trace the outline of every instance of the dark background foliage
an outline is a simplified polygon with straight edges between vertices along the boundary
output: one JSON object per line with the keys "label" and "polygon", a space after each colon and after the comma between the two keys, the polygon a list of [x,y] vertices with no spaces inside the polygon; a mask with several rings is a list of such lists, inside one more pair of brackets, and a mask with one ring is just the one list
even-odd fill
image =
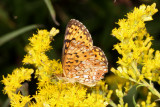
{"label": "dark background foliage", "polygon": [[[52,44],[54,48],[49,54],[50,58],[61,59],[62,48],[65,29],[67,24],[70,19],[76,19],[83,23],[87,27],[91,34],[94,42],[94,45],[100,47],[105,53],[108,59],[109,63],[109,68],[116,66],[116,62],[119,56],[117,51],[113,50],[113,45],[118,42],[111,34],[112,29],[118,26],[114,23],[120,19],[125,18],[124,14],[125,15],[132,10],[136,6],[143,4],[151,4],[156,2],[158,10],[160,8],[160,4],[159,0],[52,0],[52,4],[55,10],[56,14],[56,18],[60,25],[58,27],[52,19],[48,9],[44,1],[45,0],[0,0],[0,37],[11,32],[19,29],[28,25],[35,24],[39,24],[44,25],[38,29],[45,29],[49,30],[53,27],[59,28],[60,32],[55,38],[55,40]],[[20,35],[12,39],[4,44],[0,46],[0,80],[2,80],[2,75],[6,76],[12,72],[16,68],[22,66],[22,60],[25,54],[24,48],[28,42],[28,38],[32,36],[32,34],[37,32],[38,27],[37,29],[31,30]],[[160,35],[159,37],[160,31],[160,16],[159,12],[153,16],[154,20],[146,23],[148,32],[154,37],[153,46],[151,46],[155,49],[160,49]],[[6,101],[7,95],[3,95],[2,90],[0,93],[0,106],[5,99]],[[0,86],[0,90],[4,89],[2,83]],[[111,74],[110,70],[107,75]]]}

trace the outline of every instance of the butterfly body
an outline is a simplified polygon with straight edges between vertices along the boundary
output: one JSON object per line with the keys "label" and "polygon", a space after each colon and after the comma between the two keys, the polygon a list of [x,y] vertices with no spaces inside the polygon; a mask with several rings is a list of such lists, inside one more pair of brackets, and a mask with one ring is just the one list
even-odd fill
{"label": "butterfly body", "polygon": [[73,82],[78,82],[80,83],[91,87],[96,85],[96,83],[102,79],[104,74],[108,72],[108,63],[104,53],[101,49],[95,46],[93,46],[93,42],[91,36],[89,32],[84,25],[80,22],[74,19],[71,19],[68,24],[66,30],[65,34],[63,50],[62,55],[62,59],[63,73],[65,78],[70,82],[75,83]]}

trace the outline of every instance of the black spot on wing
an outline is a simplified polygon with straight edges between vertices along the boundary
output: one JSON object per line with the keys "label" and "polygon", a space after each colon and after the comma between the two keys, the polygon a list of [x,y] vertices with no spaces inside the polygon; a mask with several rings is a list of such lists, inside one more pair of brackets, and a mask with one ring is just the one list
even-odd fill
{"label": "black spot on wing", "polygon": [[76,63],[78,63],[78,60],[75,60]]}
{"label": "black spot on wing", "polygon": [[79,58],[79,55],[76,55],[77,58]]}
{"label": "black spot on wing", "polygon": [[73,62],[69,61],[67,62],[66,63],[66,64],[70,63],[74,63]]}

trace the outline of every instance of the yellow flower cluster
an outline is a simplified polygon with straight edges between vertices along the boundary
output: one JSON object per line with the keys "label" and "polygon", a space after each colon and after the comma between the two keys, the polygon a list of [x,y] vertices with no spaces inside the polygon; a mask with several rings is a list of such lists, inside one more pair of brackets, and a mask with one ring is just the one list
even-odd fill
{"label": "yellow flower cluster", "polygon": [[151,94],[152,96],[151,92],[149,92],[147,98],[147,100],[146,101],[142,101],[141,104],[141,106],[139,104],[135,105],[138,107],[154,107],[156,106],[156,103],[154,101],[152,104],[151,99]]}
{"label": "yellow flower cluster", "polygon": [[149,83],[144,80],[147,79],[151,81],[155,81],[159,83],[160,85],[160,53],[159,51],[155,51],[155,55],[154,56],[154,51],[151,47],[151,41],[153,38],[147,32],[144,22],[152,20],[152,15],[154,15],[158,10],[155,8],[156,4],[154,3],[150,6],[142,5],[138,8],[134,8],[134,10],[132,13],[128,13],[127,15],[127,19],[123,19],[118,21],[119,28],[117,28],[113,29],[112,34],[114,36],[121,42],[114,45],[114,47],[118,52],[118,53],[122,55],[122,58],[119,58],[117,62],[120,65],[116,68],[118,69],[113,68],[110,70],[119,76],[139,84],[142,86],[145,86],[149,88],[152,93],[156,95],[160,98],[160,94],[159,93],[154,87],[151,82]]}
{"label": "yellow flower cluster", "polygon": [[[79,84],[75,84],[67,83],[63,81],[58,81],[55,77],[55,75],[61,74],[63,70],[62,71],[62,66],[60,62],[55,60],[56,59],[50,60],[46,54],[46,52],[53,48],[50,45],[51,41],[52,41],[54,36],[59,32],[57,29],[53,28],[52,29],[49,33],[47,30],[38,30],[38,33],[32,35],[34,36],[29,39],[30,42],[28,46],[26,47],[27,53],[24,58],[23,61],[24,64],[31,64],[35,66],[35,73],[33,69],[27,69],[23,68],[17,69],[14,70],[12,75],[8,75],[8,77],[4,78],[3,77],[2,83],[3,82],[5,86],[4,88],[4,92],[8,94],[8,95],[11,100],[11,106],[18,107],[26,106],[35,107],[51,107],[58,106],[56,107],[62,106],[66,107],[79,106],[87,106],[98,107],[96,106],[104,107],[109,104],[111,95],[113,91],[108,89],[104,82],[99,82],[98,86],[94,88],[89,88]],[[25,81],[29,81],[33,72],[34,72],[35,76],[38,80],[38,85],[37,89],[36,94],[32,96],[22,94],[25,89],[26,88],[23,89],[21,84]],[[35,102],[31,101],[34,100]]]}
{"label": "yellow flower cluster", "polygon": [[38,77],[39,82],[39,86],[45,86],[43,85],[50,81],[51,81],[52,78],[54,74],[61,74],[62,72],[62,67],[61,63],[60,63],[54,59],[52,60],[49,59],[45,52],[46,52],[53,48],[50,45],[51,42],[53,37],[58,33],[59,33],[59,30],[52,28],[50,32],[49,32],[46,30],[40,30],[39,29],[38,34],[33,34],[33,37],[29,38],[30,43],[29,44],[26,48],[27,53],[28,53],[23,60],[23,63],[26,64],[33,64],[37,68],[35,73],[36,77]]}
{"label": "yellow flower cluster", "polygon": [[34,103],[30,104],[30,107],[39,107],[44,106],[55,107],[53,106],[62,107],[71,107],[75,106],[84,107],[86,106],[97,107],[97,106],[104,107],[109,103],[105,101],[108,99],[99,94],[91,93],[87,93],[87,88],[83,88],[85,87],[78,85],[80,84],[76,84],[66,83],[58,82],[55,84],[49,84],[44,86],[43,88],[39,89],[38,93],[34,97],[37,103]]}
{"label": "yellow flower cluster", "polygon": [[[136,107],[156,107],[156,103],[155,102],[151,102],[151,98],[152,94],[153,93],[149,92],[147,98],[147,100],[145,101],[140,101],[140,104],[137,103],[137,105],[135,101],[134,104]],[[122,88],[122,84],[118,84],[118,89],[116,89],[116,95],[118,96],[119,100],[119,102],[118,107],[128,107],[128,103],[124,104],[123,98],[125,95],[125,93],[123,93]]]}
{"label": "yellow flower cluster", "polygon": [[118,96],[119,100],[119,102],[118,107],[128,107],[128,103],[124,104],[123,98],[125,94],[122,92],[122,84],[118,84],[118,89],[116,89],[116,95]]}
{"label": "yellow flower cluster", "polygon": [[[53,60],[49,59],[45,53],[53,48],[50,44],[54,36],[60,31],[54,28],[53,27],[49,33],[47,30],[38,30],[37,34],[33,34],[33,37],[29,38],[30,43],[26,48],[27,53],[23,60],[23,64],[29,64],[34,65],[34,69],[36,70],[24,68],[15,69],[12,74],[7,76],[6,79],[4,76],[2,81],[5,86],[4,89],[4,93],[7,94],[10,99],[11,106],[16,107],[26,106],[35,107],[46,107],[61,106],[68,107],[79,106],[83,107],[87,106],[96,107],[105,107],[108,105],[115,107],[128,107],[129,105],[123,101],[123,98],[127,93],[131,87],[133,82],[141,86],[145,86],[152,92],[149,92],[146,102],[141,102],[142,107],[151,107],[156,106],[155,102],[151,103],[151,93],[159,97],[160,99],[160,93],[153,87],[152,81],[158,82],[160,84],[160,51],[155,51],[151,48],[151,42],[152,38],[147,32],[144,22],[152,20],[152,15],[159,11],[154,7],[157,5],[153,4],[150,6],[141,5],[139,8],[135,8],[133,12],[127,14],[127,19],[119,20],[118,25],[121,27],[113,29],[112,33],[120,42],[113,47],[123,56],[116,62],[120,65],[115,69],[114,67],[110,70],[120,77],[126,78],[121,82],[126,84],[118,84],[118,88],[115,92],[119,99],[119,104],[117,105],[111,100],[111,96],[114,90],[108,90],[108,86],[105,82],[101,81],[97,83],[96,87],[90,88],[77,83],[74,84],[59,80],[55,77],[63,72],[61,63],[57,60],[53,59]],[[37,85],[38,85],[37,90],[35,95],[31,96],[26,94],[28,90],[23,87],[25,82],[30,80],[33,73],[38,80]],[[111,81],[108,79],[105,80],[113,84],[113,76]],[[147,78],[150,82],[146,82]],[[123,85],[125,90],[123,93]],[[139,107],[140,105],[136,104]]]}
{"label": "yellow flower cluster", "polygon": [[28,102],[32,99],[28,96],[24,96],[19,93],[21,92],[18,92],[18,90],[22,85],[20,84],[26,80],[30,81],[29,80],[31,79],[31,75],[34,71],[32,69],[22,68],[18,68],[20,69],[15,69],[12,73],[12,75],[8,74],[8,75],[5,79],[4,76],[2,81],[5,86],[4,89],[4,93],[6,94],[7,92],[9,99],[10,97],[10,100],[11,106],[16,107],[18,107],[25,106],[27,102]]}

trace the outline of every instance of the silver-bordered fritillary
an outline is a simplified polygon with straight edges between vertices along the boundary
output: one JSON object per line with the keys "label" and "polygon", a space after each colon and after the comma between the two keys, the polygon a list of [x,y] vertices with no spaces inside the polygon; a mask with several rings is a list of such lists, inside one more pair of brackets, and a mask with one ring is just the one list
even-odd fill
{"label": "silver-bordered fritillary", "polygon": [[108,72],[108,62],[103,51],[99,48],[95,46],[93,46],[93,42],[90,34],[86,27],[80,22],[74,19],[71,19],[68,24],[66,29],[64,41],[62,56],[62,59],[63,73],[65,77],[70,82],[75,83],[73,82],[78,82],[80,83],[91,87],[96,85],[96,83],[102,79],[104,74]]}

